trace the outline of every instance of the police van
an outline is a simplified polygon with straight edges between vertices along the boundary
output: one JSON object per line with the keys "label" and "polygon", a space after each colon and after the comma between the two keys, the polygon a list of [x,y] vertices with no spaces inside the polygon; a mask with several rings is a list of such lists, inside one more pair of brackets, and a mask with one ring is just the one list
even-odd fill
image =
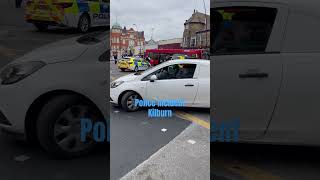
{"label": "police van", "polygon": [[59,26],[72,27],[76,28],[81,32],[86,33],[91,27],[102,26],[108,26],[110,22],[110,0],[28,0],[26,4],[25,18],[28,23],[33,23],[39,31],[46,30],[50,26]]}

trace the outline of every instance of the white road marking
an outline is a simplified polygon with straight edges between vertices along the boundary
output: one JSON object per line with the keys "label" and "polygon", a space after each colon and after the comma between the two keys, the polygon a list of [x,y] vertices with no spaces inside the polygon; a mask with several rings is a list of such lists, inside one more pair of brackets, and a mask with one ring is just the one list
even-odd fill
{"label": "white road marking", "polygon": [[188,143],[193,145],[197,142],[195,141],[190,139],[190,140],[187,141]]}
{"label": "white road marking", "polygon": [[26,155],[20,155],[15,157],[14,156],[14,160],[18,162],[23,162],[30,159],[32,157],[30,157]]}
{"label": "white road marking", "polygon": [[168,130],[164,128],[160,130],[163,132],[166,132]]}

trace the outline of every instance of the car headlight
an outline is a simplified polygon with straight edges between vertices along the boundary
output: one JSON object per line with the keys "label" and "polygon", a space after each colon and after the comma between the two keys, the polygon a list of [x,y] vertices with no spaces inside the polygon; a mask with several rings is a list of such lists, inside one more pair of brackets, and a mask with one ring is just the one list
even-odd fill
{"label": "car headlight", "polygon": [[23,79],[32,74],[44,66],[45,66],[45,63],[40,61],[34,61],[30,62],[23,62],[6,66],[0,73],[0,82],[2,85],[6,85],[13,84]]}
{"label": "car headlight", "polygon": [[112,82],[110,87],[113,88],[115,88],[119,86],[125,82],[123,81],[114,81],[116,82]]}

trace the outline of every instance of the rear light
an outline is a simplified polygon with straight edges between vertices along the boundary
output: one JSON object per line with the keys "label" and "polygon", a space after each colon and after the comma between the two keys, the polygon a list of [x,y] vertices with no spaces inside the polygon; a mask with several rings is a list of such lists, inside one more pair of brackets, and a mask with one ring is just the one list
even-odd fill
{"label": "rear light", "polygon": [[73,4],[73,2],[66,2],[64,3],[54,3],[54,5],[64,9],[64,8],[68,8],[72,6]]}

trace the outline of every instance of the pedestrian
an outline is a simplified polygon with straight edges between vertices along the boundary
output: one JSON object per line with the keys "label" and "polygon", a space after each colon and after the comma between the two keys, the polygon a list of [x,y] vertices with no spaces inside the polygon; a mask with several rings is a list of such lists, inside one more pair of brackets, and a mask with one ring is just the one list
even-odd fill
{"label": "pedestrian", "polygon": [[118,58],[116,53],[114,56],[115,65],[116,63],[117,65],[117,58]]}

